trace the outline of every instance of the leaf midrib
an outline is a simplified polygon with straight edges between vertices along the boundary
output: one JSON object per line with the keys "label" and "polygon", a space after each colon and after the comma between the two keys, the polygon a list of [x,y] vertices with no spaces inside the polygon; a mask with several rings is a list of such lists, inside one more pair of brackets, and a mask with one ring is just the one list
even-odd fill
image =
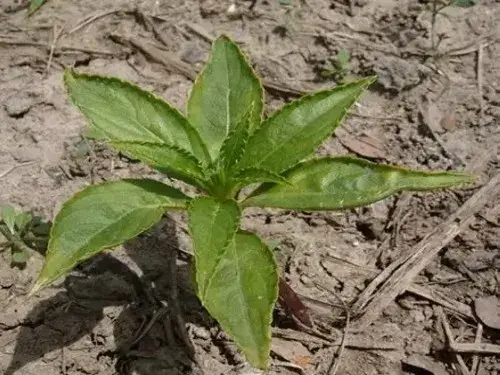
{"label": "leaf midrib", "polygon": [[[203,287],[204,288],[201,300],[205,300],[206,294],[208,290],[215,273],[215,272],[223,257],[224,253],[220,254],[214,265],[212,274],[208,277],[208,279]],[[221,210],[221,205],[219,202],[217,205],[217,209],[213,211],[212,217],[211,224],[210,228],[215,228],[216,217]],[[212,229],[210,232],[210,238],[208,244],[211,244],[214,234],[214,230]]]}
{"label": "leaf midrib", "polygon": [[[237,285],[239,286],[242,284],[241,279],[241,269],[239,261],[239,257],[237,256],[236,245],[236,235],[234,238],[233,254],[235,259],[238,283]],[[245,302],[243,312],[246,322],[250,322],[250,315],[248,309],[248,304],[246,300],[245,295],[242,291],[242,289],[238,287],[237,289],[241,300]],[[251,328],[249,331],[251,338],[253,344],[252,347],[257,348],[259,347],[258,342],[253,334],[253,330]]]}
{"label": "leaf midrib", "polygon": [[227,88],[226,101],[226,131],[225,135],[226,137],[229,133],[230,126],[231,124],[230,107],[230,99],[231,91],[229,77],[229,64],[226,51],[226,48],[224,48],[225,73],[226,83]]}
{"label": "leaf midrib", "polygon": [[[112,114],[111,117],[106,116],[102,115],[103,114],[83,105],[79,105],[79,107],[89,111],[93,113],[95,117],[99,117],[104,120],[113,124],[115,128],[122,129],[121,123],[116,120],[114,120]],[[163,138],[151,129],[147,127],[142,124],[137,120],[129,118],[129,121],[134,123],[135,126],[140,129],[144,129],[146,133],[147,133],[156,139],[162,142],[166,142]],[[95,121],[91,121],[95,127],[104,132],[108,135],[108,131],[106,129],[96,125]],[[135,141],[133,140],[127,140],[130,141]]]}
{"label": "leaf midrib", "polygon": [[[237,304],[241,307],[243,307],[244,322],[250,322],[250,316],[248,307],[249,305],[246,300],[245,296],[240,286],[242,282],[241,275],[241,269],[236,249],[236,236],[239,234],[236,232],[232,239],[226,247],[226,252],[222,255],[227,255],[230,250],[230,246],[233,253],[233,258],[235,262],[235,269],[237,277],[237,281],[236,285],[237,293],[240,301],[244,303]],[[252,329],[248,329],[248,325],[245,325],[245,331],[247,332],[246,337],[251,337],[251,341],[253,342],[253,347],[259,347],[258,341],[253,334]],[[220,258],[216,268],[214,270],[213,277],[218,273],[223,259],[227,258],[227,256]],[[206,295],[209,291],[209,287],[206,288]]]}
{"label": "leaf midrib", "polygon": [[[281,151],[291,140],[296,138],[306,130],[309,125],[306,124],[300,127],[298,131],[294,133],[288,132],[289,136],[284,139],[278,146],[274,145],[268,149],[270,149],[268,153],[261,157],[259,162],[253,166],[260,167],[267,160],[273,156]],[[320,133],[320,131],[327,127],[329,127],[332,125],[326,125],[317,130],[314,134]],[[320,115],[315,117],[310,123],[315,121],[322,116],[324,116],[328,111]],[[336,120],[331,131],[333,132],[340,121]],[[271,118],[267,123],[263,124],[263,127],[270,126]],[[314,146],[308,146],[311,150],[312,153],[317,146],[313,145]],[[312,134],[306,132],[310,136],[307,138],[313,138]],[[303,146],[301,149],[305,149]]]}
{"label": "leaf midrib", "polygon": [[[123,220],[126,217],[132,214],[136,211],[147,209],[155,210],[159,209],[178,208],[174,206],[170,206],[169,204],[163,204],[159,205],[149,205],[141,206],[140,208],[136,208],[121,215],[111,224],[107,225],[103,227],[98,231],[87,241],[82,245],[76,247],[81,250],[83,247],[87,246],[98,236],[104,232],[104,231]],[[106,247],[110,248],[118,244],[114,244]],[[77,212],[74,213],[77,214]],[[65,218],[68,219],[68,217]]]}

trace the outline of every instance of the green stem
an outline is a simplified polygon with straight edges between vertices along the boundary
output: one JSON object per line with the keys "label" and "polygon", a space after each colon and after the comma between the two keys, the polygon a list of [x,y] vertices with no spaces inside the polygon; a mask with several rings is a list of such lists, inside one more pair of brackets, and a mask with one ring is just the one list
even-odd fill
{"label": "green stem", "polygon": [[211,178],[209,191],[210,195],[216,198],[223,200],[234,198],[232,189],[228,184],[228,179],[226,172],[227,171],[221,170]]}

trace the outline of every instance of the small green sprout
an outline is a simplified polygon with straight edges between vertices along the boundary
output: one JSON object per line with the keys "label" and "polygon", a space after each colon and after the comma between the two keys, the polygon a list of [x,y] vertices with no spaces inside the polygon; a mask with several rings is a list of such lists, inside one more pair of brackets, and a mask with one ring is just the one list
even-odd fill
{"label": "small green sprout", "polygon": [[33,251],[37,251],[42,253],[46,250],[50,225],[42,221],[41,217],[35,216],[25,212],[19,212],[9,205],[4,205],[0,207],[0,240],[3,236],[5,241],[0,244],[0,250],[10,249],[11,253],[12,264],[20,267],[24,266],[31,256]]}
{"label": "small green sprout", "polygon": [[341,83],[347,83],[352,81],[355,79],[351,75],[351,57],[350,53],[346,50],[343,49],[339,51],[334,59],[327,61],[320,74],[324,77],[331,77],[335,81]]}
{"label": "small green sprout", "polygon": [[155,169],[198,188],[201,194],[190,196],[160,181],[149,179],[124,179],[87,187],[66,202],[55,219],[43,268],[32,292],[37,291],[70,272],[76,265],[106,249],[119,245],[152,227],[170,210],[187,210],[195,261],[196,292],[202,304],[234,340],[253,366],[264,369],[269,365],[272,313],[278,296],[279,274],[272,249],[256,235],[240,228],[242,213],[246,207],[269,207],[300,210],[339,210],[368,205],[403,190],[418,191],[444,188],[474,181],[470,175],[459,173],[432,173],[379,164],[347,156],[314,158],[314,151],[331,135],[361,94],[376,80],[370,77],[305,96],[288,104],[264,119],[263,87],[239,47],[224,35],[214,41],[209,61],[197,78],[190,94],[185,115],[158,97],[128,82],[115,78],[84,74],[70,69],[65,72],[64,81],[72,101],[109,145],[126,155],[145,162]]}

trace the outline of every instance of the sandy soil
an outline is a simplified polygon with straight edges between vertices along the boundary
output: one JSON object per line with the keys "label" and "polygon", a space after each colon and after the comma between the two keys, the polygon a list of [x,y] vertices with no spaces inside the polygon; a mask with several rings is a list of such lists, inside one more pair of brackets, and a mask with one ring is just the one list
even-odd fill
{"label": "sandy soil", "polygon": [[[471,374],[500,374],[500,361],[492,355],[450,352],[439,314],[444,313],[457,343],[481,342],[500,345],[500,331],[490,323],[500,311],[499,305],[476,310],[485,297],[493,301],[500,296],[500,207],[497,185],[484,194],[480,188],[500,173],[500,43],[500,2],[484,0],[472,8],[447,7],[439,13],[432,28],[432,1],[402,0],[300,1],[258,0],[253,6],[251,1],[180,0],[162,1],[49,1],[33,16],[27,19],[25,1],[0,1],[0,204],[8,203],[51,220],[64,200],[88,184],[126,176],[159,176],[138,163],[133,163],[103,146],[82,139],[86,121],[67,101],[61,75],[66,66],[127,79],[154,91],[182,109],[192,83],[191,74],[201,68],[210,47],[209,39],[223,32],[236,38],[270,86],[266,100],[270,110],[292,99],[297,93],[331,86],[345,76],[379,75],[379,80],[362,99],[341,128],[321,147],[320,154],[356,154],[378,161],[405,165],[413,168],[470,170],[478,176],[477,188],[424,194],[404,194],[362,209],[339,213],[318,213],[259,210],[246,210],[244,226],[271,240],[280,240],[276,251],[287,281],[304,299],[319,330],[328,335],[327,340],[301,331],[278,306],[275,321],[271,374],[327,374],[346,326],[344,302],[350,313],[349,330],[337,375],[400,374],[463,374],[463,368],[477,366]],[[33,256],[22,269],[11,267],[9,251],[0,254],[0,373],[8,375],[61,374],[250,374],[237,350],[198,303],[190,285],[189,243],[183,215],[171,215],[156,229],[79,267],[73,274],[29,299],[27,294],[42,264],[42,256]],[[415,252],[432,231],[439,240],[425,250],[422,265],[403,263],[402,280],[394,278],[391,267]],[[162,301],[169,301],[172,290],[178,290],[181,312],[168,308],[160,319],[152,320]],[[348,51],[352,57],[346,72],[331,72],[338,51]],[[378,275],[398,281],[394,293],[368,285]],[[180,312],[184,318],[191,350],[174,327]],[[178,253],[177,279],[165,271],[170,253]],[[151,322],[153,327],[135,345],[129,345],[135,334]],[[168,234],[168,241],[158,241],[159,229]],[[461,207],[457,221],[448,219]],[[491,316],[491,320],[478,319],[476,314]],[[471,209],[466,201],[478,198]]]}

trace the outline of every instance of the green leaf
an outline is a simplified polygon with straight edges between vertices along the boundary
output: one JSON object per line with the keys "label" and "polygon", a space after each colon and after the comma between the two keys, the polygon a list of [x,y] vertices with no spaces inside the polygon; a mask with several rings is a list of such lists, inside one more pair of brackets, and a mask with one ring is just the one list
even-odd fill
{"label": "green leaf", "polygon": [[31,256],[31,254],[25,251],[21,250],[16,250],[12,252],[12,263],[17,264],[23,264],[27,262]]}
{"label": "green leaf", "polygon": [[234,201],[218,201],[210,197],[201,197],[192,201],[189,208],[189,226],[194,245],[197,291],[201,302],[242,350],[251,364],[261,368],[266,368],[270,347],[270,327],[272,310],[277,297],[277,271],[272,252],[253,234],[241,232],[236,233],[239,226],[241,211]]}
{"label": "green leaf", "polygon": [[272,313],[278,294],[278,274],[276,264],[271,250],[254,234],[240,231],[234,237],[228,246],[213,275],[209,286],[206,290],[203,304],[210,314],[215,317],[222,327],[234,340],[237,345],[244,353],[248,362],[253,366],[263,369],[267,367],[270,350]]}
{"label": "green leaf", "polygon": [[120,244],[136,236],[158,222],[166,209],[181,209],[186,208],[189,198],[179,191],[158,181],[143,179],[145,180],[125,180],[105,183],[88,187],[66,202],[56,217],[51,230],[51,234],[43,268],[31,294],[71,271],[76,265],[103,250]]}
{"label": "green leaf", "polygon": [[14,234],[15,232],[15,226],[16,212],[14,208],[8,205],[4,205],[0,206],[0,218],[5,224],[10,232],[10,233]]}
{"label": "green leaf", "polygon": [[261,126],[249,140],[243,157],[239,164],[239,168],[247,168],[251,167],[263,169],[278,173],[282,172],[314,152],[317,148],[328,136],[332,134],[350,108],[365,89],[374,81],[375,77],[369,77],[349,84],[336,87],[330,90],[319,92],[299,99],[285,106],[263,122]]}
{"label": "green leaf", "polygon": [[107,138],[106,134],[98,129],[89,125],[82,130],[82,137],[86,139],[99,140],[106,140]]}
{"label": "green leaf", "polygon": [[238,190],[242,187],[248,185],[256,183],[263,183],[268,182],[282,184],[289,184],[289,181],[278,173],[276,173],[262,169],[254,168],[247,168],[249,169],[238,170],[232,178],[232,185],[234,186],[233,190]]}
{"label": "green leaf", "polygon": [[32,233],[38,236],[47,236],[49,235],[52,224],[49,222],[42,221],[44,219],[38,216],[34,216],[32,220],[30,224],[31,224],[31,228],[30,229]]}
{"label": "green leaf", "polygon": [[197,186],[203,188],[205,176],[200,163],[195,157],[186,151],[174,146],[163,143],[135,142],[111,142],[112,145],[126,155],[134,157],[171,176],[182,180],[186,182]]}
{"label": "green leaf", "polygon": [[413,171],[397,167],[376,164],[362,159],[346,157],[316,159],[302,163],[283,174],[291,185],[272,185],[268,184],[258,189],[243,202],[243,206],[271,207],[302,210],[333,210],[364,206],[385,198],[397,192],[404,190],[417,191],[444,188],[460,184],[473,182],[473,177],[467,174],[455,173],[432,173],[420,171]]}
{"label": "green leaf", "polygon": [[28,15],[30,16],[38,10],[41,6],[45,4],[47,0],[30,0],[29,8],[28,11]]}
{"label": "green leaf", "polygon": [[237,126],[247,112],[249,107],[254,103],[254,110],[251,117],[250,128],[250,133],[260,124],[263,110],[263,88],[239,47],[226,36],[221,36],[213,44],[210,58],[204,69],[197,78],[192,89],[188,103],[188,120],[198,131],[202,138],[206,143],[213,160],[217,159],[218,154],[224,140],[233,128]]}
{"label": "green leaf", "polygon": [[336,59],[337,63],[338,63],[340,68],[343,69],[348,69],[350,61],[350,53],[346,50],[340,50],[337,54]]}
{"label": "green leaf", "polygon": [[233,201],[220,202],[210,197],[200,197],[195,199],[190,203],[189,210],[189,226],[194,248],[196,272],[197,289],[199,298],[203,301],[212,276],[218,264],[225,253],[225,248],[234,236],[239,226],[241,213],[237,204]]}
{"label": "green leaf", "polygon": [[220,154],[221,166],[223,170],[228,171],[237,163],[244,153],[247,141],[250,135],[250,130],[254,103],[253,102],[246,114],[241,118],[239,122],[229,133],[223,143],[221,149]]}
{"label": "green leaf", "polygon": [[70,69],[65,72],[64,79],[69,95],[72,101],[86,117],[95,129],[94,135],[98,137],[106,136],[109,140],[119,142],[141,142],[164,143],[183,149],[193,154],[201,160],[206,161],[208,154],[205,146],[197,132],[180,112],[158,97],[130,83],[117,78],[83,74]]}
{"label": "green leaf", "polygon": [[470,7],[479,4],[480,0],[455,0],[452,4],[452,5],[460,7]]}
{"label": "green leaf", "polygon": [[28,213],[24,212],[20,212],[22,213],[17,214],[15,218],[15,227],[20,231],[24,231],[25,228],[31,223],[32,219],[32,215]]}

